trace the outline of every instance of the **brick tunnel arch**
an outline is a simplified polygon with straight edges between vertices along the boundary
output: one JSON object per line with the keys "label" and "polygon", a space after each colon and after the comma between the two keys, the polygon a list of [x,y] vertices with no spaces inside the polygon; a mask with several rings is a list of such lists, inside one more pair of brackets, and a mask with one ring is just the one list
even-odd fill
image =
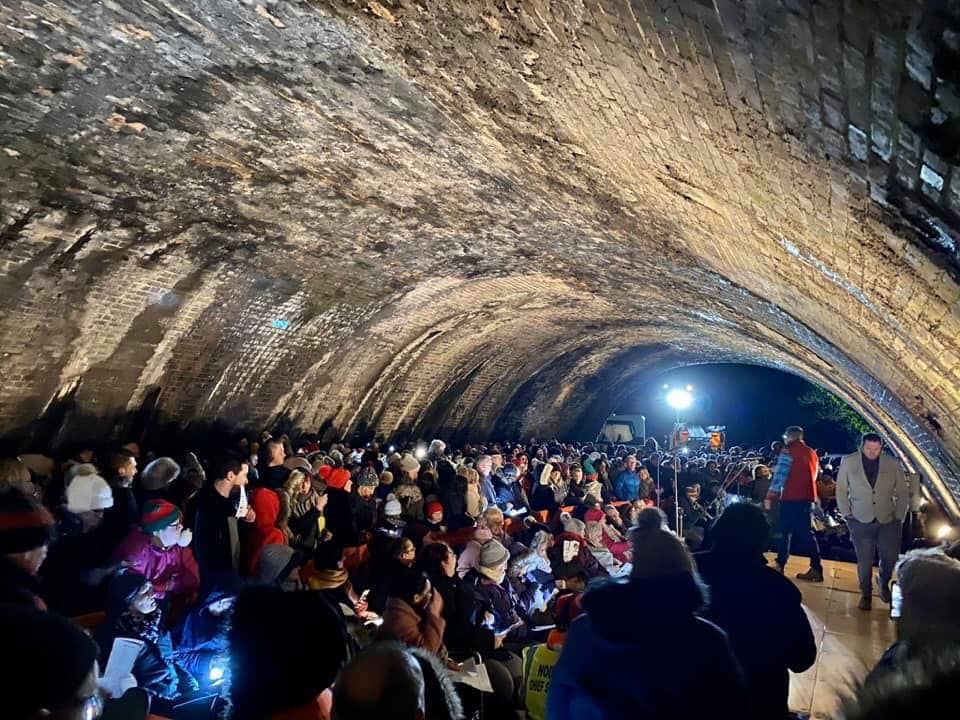
{"label": "brick tunnel arch", "polygon": [[960,451],[960,326],[957,237],[960,202],[960,18],[950,2],[903,3],[892,9],[865,2],[716,3],[591,0],[328,2],[193,0],[93,5],[73,0],[37,4],[14,0],[0,9],[0,378],[0,432],[15,431],[64,394],[105,419],[150,400],[170,419],[209,417],[256,426],[282,415],[338,435],[358,426],[471,434],[508,430],[562,433],[586,417],[640,368],[725,358],[784,368],[831,388],[884,428],[945,495],[957,498]]}

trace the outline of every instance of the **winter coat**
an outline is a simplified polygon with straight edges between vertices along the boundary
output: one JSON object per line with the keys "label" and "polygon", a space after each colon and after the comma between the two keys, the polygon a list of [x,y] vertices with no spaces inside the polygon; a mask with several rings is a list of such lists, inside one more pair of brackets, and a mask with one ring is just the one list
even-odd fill
{"label": "winter coat", "polygon": [[502,510],[506,510],[509,503],[515,508],[525,507],[525,502],[523,492],[518,484],[505,481],[499,476],[493,476],[493,482],[497,500],[497,504]]}
{"label": "winter coat", "polygon": [[547,554],[553,567],[559,567],[564,564],[563,557],[563,542],[579,542],[578,555],[574,558],[580,562],[589,578],[606,577],[608,574],[591,552],[584,537],[573,533],[565,532],[556,535],[554,546],[549,549]]}
{"label": "winter coat", "polygon": [[217,655],[224,655],[228,649],[227,636],[230,616],[229,612],[215,617],[208,609],[210,605],[233,594],[215,590],[205,597],[203,602],[192,607],[181,621],[172,634],[176,650],[174,654],[178,663],[202,684],[208,681],[210,661]]}
{"label": "winter coat", "polygon": [[489,652],[494,650],[494,636],[492,630],[482,626],[482,619],[478,604],[474,596],[473,587],[456,575],[452,578],[442,574],[431,574],[430,579],[435,592],[443,597],[443,616],[446,623],[444,633],[444,644],[450,651],[469,652]]}
{"label": "winter coat", "polygon": [[14,604],[29,606],[42,610],[47,610],[46,604],[41,597],[41,584],[39,579],[29,574],[9,560],[7,556],[0,554],[0,603]]}
{"label": "winter coat", "polygon": [[134,527],[114,552],[113,559],[115,563],[124,562],[152,583],[157,597],[161,599],[168,595],[188,595],[199,587],[200,578],[198,565],[190,548],[177,546],[162,548],[154,544],[151,537],[142,531],[140,527]]}
{"label": "winter coat", "polygon": [[102,609],[106,599],[105,569],[109,567],[113,547],[102,523],[92,530],[84,531],[82,519],[78,516],[63,509],[57,513],[57,539],[50,545],[48,555],[40,570],[44,591],[44,598],[51,609],[67,616],[82,615]]}
{"label": "winter coat", "polygon": [[237,572],[239,567],[239,522],[236,517],[237,503],[231,498],[225,498],[217,492],[213,485],[207,485],[197,493],[194,499],[195,506],[193,550],[201,571],[201,581],[208,583],[223,573]]}
{"label": "winter coat", "polygon": [[810,667],[816,659],[817,647],[807,616],[802,607],[801,593],[794,584],[767,565],[762,557],[740,557],[722,554],[716,550],[695,555],[700,573],[710,589],[710,606],[704,615],[727,633],[731,644],[744,669],[753,718],[788,718],[789,671],[802,672]]}
{"label": "winter coat", "polygon": [[374,497],[366,501],[358,495],[355,505],[355,514],[358,531],[362,533],[367,532],[373,532],[377,523],[377,503]]}
{"label": "winter coat", "polygon": [[296,493],[292,495],[284,490],[281,496],[281,507],[286,502],[290,509],[290,513],[287,523],[287,528],[290,534],[288,541],[292,547],[309,552],[316,548],[319,533],[318,520],[321,515],[315,504],[316,492],[312,491],[306,494]]}
{"label": "winter coat", "polygon": [[250,499],[250,504],[256,515],[254,522],[244,539],[241,555],[241,566],[244,573],[251,576],[256,575],[261,552],[267,545],[276,544],[286,544],[286,537],[281,529],[276,525],[280,510],[280,500],[276,491],[262,487],[253,489]]}
{"label": "winter coat", "polygon": [[[464,480],[464,493],[463,497],[464,513],[475,519],[480,516],[484,509],[484,504],[479,489],[479,485],[471,485]],[[446,509],[447,503],[443,502]],[[452,513],[452,508],[448,510]]]}
{"label": "winter coat", "polygon": [[172,642],[168,633],[155,632],[148,635],[137,631],[134,612],[127,610],[115,618],[108,610],[108,620],[95,631],[95,638],[101,651],[100,666],[105,668],[115,639],[121,637],[136,639],[144,643],[135,659],[132,672],[137,681],[137,685],[152,694],[167,699],[176,698],[184,688],[180,688],[180,679],[173,661]]}
{"label": "winter coat", "polygon": [[[572,622],[560,660],[554,669],[548,693],[548,717],[554,720],[625,720],[629,718],[747,718],[747,695],[743,676],[725,634],[712,623],[695,615],[705,602],[704,591],[691,573],[679,573],[643,579],[615,580],[591,587],[583,597],[584,614]],[[653,621],[648,623],[630,622],[638,611]]]}
{"label": "winter coat", "polygon": [[399,483],[395,483],[394,495],[401,505],[402,509],[402,518],[406,521],[423,519],[424,515],[424,497],[420,488],[416,485],[402,481]]}
{"label": "winter coat", "polygon": [[354,547],[361,544],[360,533],[360,518],[359,497],[341,489],[329,488],[327,492],[328,502],[324,512],[326,527],[334,536],[335,541],[344,547]]}
{"label": "winter coat", "polygon": [[630,471],[624,468],[615,478],[612,483],[613,494],[620,500],[633,501],[639,498],[641,485],[639,475],[636,471]]}
{"label": "winter coat", "polygon": [[442,657],[446,656],[443,640],[446,623],[443,617],[443,599],[439,593],[434,593],[430,604],[422,614],[402,599],[395,597],[389,597],[383,614],[383,623],[380,629],[381,637],[398,641],[411,646],[423,648]]}
{"label": "winter coat", "polygon": [[125,487],[117,482],[111,482],[114,505],[104,511],[103,524],[103,530],[110,544],[115,546],[122,542],[127,536],[132,528],[139,523],[140,515],[136,497],[132,487]]}
{"label": "winter coat", "polygon": [[560,505],[556,500],[553,486],[539,483],[534,487],[530,497],[531,509],[535,511],[547,511],[552,515],[559,509]]}
{"label": "winter coat", "polygon": [[[505,578],[501,584],[496,584],[489,581],[476,570],[472,570],[462,580],[472,588],[481,623],[484,623],[485,614],[489,612],[494,618],[491,630],[496,633],[503,633],[512,626],[520,625],[522,618],[517,611],[519,601],[513,588]],[[525,627],[521,626],[509,632],[510,640],[521,639],[525,636]]]}

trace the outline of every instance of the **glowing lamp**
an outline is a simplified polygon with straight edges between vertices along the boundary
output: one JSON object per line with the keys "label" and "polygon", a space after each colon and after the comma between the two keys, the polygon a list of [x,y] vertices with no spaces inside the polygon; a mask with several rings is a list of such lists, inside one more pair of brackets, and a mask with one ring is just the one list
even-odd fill
{"label": "glowing lamp", "polygon": [[422,447],[417,447],[414,453],[417,460],[422,460],[426,457],[427,453],[426,449]]}
{"label": "glowing lamp", "polygon": [[941,525],[936,531],[936,536],[938,540],[943,540],[949,537],[953,532],[953,528],[948,525]]}
{"label": "glowing lamp", "polygon": [[690,407],[693,402],[693,397],[690,392],[680,389],[674,389],[669,391],[666,397],[666,401],[669,406],[677,410],[684,410]]}

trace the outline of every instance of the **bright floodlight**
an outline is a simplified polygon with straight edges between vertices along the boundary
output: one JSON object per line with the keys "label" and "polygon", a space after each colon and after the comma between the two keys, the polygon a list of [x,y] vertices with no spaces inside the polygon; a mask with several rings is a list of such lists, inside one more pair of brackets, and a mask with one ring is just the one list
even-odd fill
{"label": "bright floodlight", "polygon": [[423,460],[427,455],[427,450],[421,446],[422,447],[417,447],[414,453],[416,459]]}
{"label": "bright floodlight", "polygon": [[945,539],[950,536],[952,532],[952,528],[948,525],[943,525],[938,528],[936,532],[937,538],[941,540]]}
{"label": "bright floodlight", "polygon": [[674,389],[667,393],[666,400],[669,406],[677,410],[684,410],[690,407],[693,402],[693,396],[688,391],[680,389]]}

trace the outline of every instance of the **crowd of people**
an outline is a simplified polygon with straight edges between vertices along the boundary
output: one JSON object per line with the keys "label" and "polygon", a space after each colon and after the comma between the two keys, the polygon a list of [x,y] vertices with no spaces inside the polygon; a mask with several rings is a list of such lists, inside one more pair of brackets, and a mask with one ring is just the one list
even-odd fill
{"label": "crowd of people", "polygon": [[[815,663],[817,648],[797,587],[782,575],[792,538],[810,532],[810,501],[829,512],[837,491],[828,469],[820,473],[809,497],[794,497],[790,478],[808,455],[788,440],[754,452],[666,454],[655,446],[542,442],[470,444],[451,452],[441,440],[399,448],[378,443],[321,445],[315,435],[239,437],[228,444],[157,457],[135,444],[78,447],[66,459],[31,453],[0,460],[0,616],[4,635],[24,658],[4,680],[5,717],[93,718],[123,705],[175,717],[185,706],[239,718],[530,718],[713,717],[786,718],[790,671],[801,672]],[[940,548],[907,555],[899,574],[904,632],[874,672],[877,684],[914,662],[941,674],[954,668],[927,662],[929,647],[945,651],[960,642],[960,561]],[[103,673],[121,641],[135,641],[132,666],[121,678]],[[768,565],[773,516],[781,535],[778,560]],[[814,552],[804,580],[818,581],[819,556]],[[930,595],[931,578],[945,591]]]}

